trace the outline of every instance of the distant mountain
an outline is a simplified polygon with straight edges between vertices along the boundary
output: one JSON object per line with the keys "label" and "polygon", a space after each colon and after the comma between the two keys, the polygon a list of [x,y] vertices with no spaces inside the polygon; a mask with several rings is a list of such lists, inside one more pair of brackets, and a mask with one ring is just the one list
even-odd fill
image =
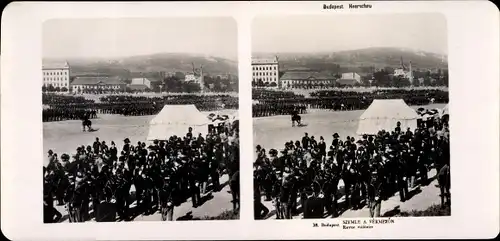
{"label": "distant mountain", "polygon": [[365,68],[372,67],[378,69],[388,67],[395,68],[400,66],[401,58],[407,66],[411,60],[413,69],[436,69],[434,68],[448,69],[447,56],[439,54],[416,50],[399,48],[386,48],[380,47],[378,48],[370,48],[353,50],[330,52],[308,53],[254,53],[254,57],[261,58],[259,57],[279,56],[280,64],[284,70],[291,68],[297,68],[326,69],[336,68],[345,71],[352,69]]}
{"label": "distant mountain", "polygon": [[204,72],[210,75],[228,74],[237,75],[237,62],[235,61],[218,57],[178,53],[163,53],[159,54],[154,54],[110,59],[100,58],[83,58],[63,59],[43,59],[44,63],[49,62],[59,62],[68,61],[71,67],[72,74],[87,74],[116,75],[127,78],[139,72],[148,73],[163,71],[168,72],[191,72],[194,64],[197,69],[202,65]]}

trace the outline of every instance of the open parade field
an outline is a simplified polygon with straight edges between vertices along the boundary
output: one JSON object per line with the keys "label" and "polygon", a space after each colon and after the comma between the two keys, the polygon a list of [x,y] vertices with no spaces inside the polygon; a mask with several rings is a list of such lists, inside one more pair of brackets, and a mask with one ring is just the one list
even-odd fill
{"label": "open parade field", "polygon": [[[273,148],[279,150],[284,148],[284,143],[292,140],[294,141],[301,140],[305,132],[319,141],[320,136],[323,136],[328,146],[333,140],[332,134],[337,133],[343,141],[348,136],[359,138],[355,133],[357,129],[358,122],[357,120],[364,110],[332,112],[328,110],[312,110],[308,110],[308,114],[301,115],[305,126],[301,127],[292,127],[291,124],[290,116],[259,117],[253,119],[253,150],[256,145],[260,145],[268,151]],[[400,202],[398,194],[381,203],[381,215],[390,215],[399,211],[425,210],[434,204],[440,204],[439,189],[437,186],[437,180],[433,180],[428,186],[422,187],[413,191],[411,199],[403,203]],[[359,210],[348,210],[342,213],[341,217],[369,217],[369,210],[366,206]],[[275,217],[274,207],[270,201],[263,201],[263,203],[270,211],[267,218],[274,219]],[[430,109],[435,108],[442,108],[447,104],[433,104],[425,106],[413,106],[412,108],[417,109],[421,107]],[[429,173],[429,177],[433,177],[436,173],[434,169]],[[343,196],[339,201],[341,204],[344,200]],[[293,218],[300,218],[300,215]]]}
{"label": "open parade field", "polygon": [[[123,145],[123,140],[128,137],[133,145],[139,141],[144,142],[147,136],[149,128],[149,122],[155,116],[131,116],[109,115],[98,115],[98,119],[92,120],[92,127],[98,131],[90,132],[82,132],[81,121],[77,120],[54,122],[47,122],[43,123],[43,137],[44,161],[43,166],[47,165],[48,161],[46,153],[50,149],[60,156],[64,153],[74,154],[78,146],[85,145],[92,145],[96,137],[110,145],[113,140],[120,152]],[[227,210],[232,210],[232,197],[229,191],[228,179],[228,175],[223,175],[220,180],[221,184],[225,185],[221,191],[214,193],[210,193],[203,199],[203,204],[196,208],[192,208],[192,203],[190,198],[179,206],[174,208],[174,220],[181,219],[201,218],[206,216],[213,217],[218,215]],[[161,221],[161,215],[157,212],[149,216],[140,215],[133,220],[148,221]],[[67,212],[63,206],[55,206],[63,216],[63,222],[68,222]],[[235,110],[225,110],[218,113],[230,113]],[[130,207],[133,208],[136,204],[134,200]],[[202,112],[207,114],[209,112]]]}

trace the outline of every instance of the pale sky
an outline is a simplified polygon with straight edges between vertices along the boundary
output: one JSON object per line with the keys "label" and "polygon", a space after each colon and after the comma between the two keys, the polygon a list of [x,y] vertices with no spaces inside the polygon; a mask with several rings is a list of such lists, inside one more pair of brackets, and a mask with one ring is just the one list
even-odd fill
{"label": "pale sky", "polygon": [[102,19],[49,20],[43,24],[43,58],[110,58],[159,53],[183,53],[209,55],[237,60],[237,25],[233,18],[221,17],[189,18],[184,18]]}
{"label": "pale sky", "polygon": [[309,15],[283,16],[276,17],[272,16],[256,17],[252,25],[252,52],[271,52],[275,53],[292,52],[314,52],[350,50],[374,47],[388,47],[407,48],[447,55],[447,36],[446,19],[443,15],[426,13],[424,14],[390,14],[370,15],[366,14],[346,15],[319,15],[313,16]]}

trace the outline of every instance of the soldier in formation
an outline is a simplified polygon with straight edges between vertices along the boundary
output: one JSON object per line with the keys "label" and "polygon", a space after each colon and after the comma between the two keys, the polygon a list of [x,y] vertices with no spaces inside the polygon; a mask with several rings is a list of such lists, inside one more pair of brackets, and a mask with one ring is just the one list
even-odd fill
{"label": "soldier in formation", "polygon": [[278,115],[291,115],[295,113],[300,114],[305,114],[307,109],[305,104],[291,104],[280,102],[276,102],[272,104],[271,103],[259,104],[253,104],[252,109],[253,117],[262,117]]}
{"label": "soldier in formation", "polygon": [[54,121],[73,120],[82,119],[82,116],[88,113],[91,119],[97,118],[97,114],[116,114],[128,116],[136,116],[153,115],[158,114],[165,105],[194,104],[201,111],[215,111],[223,108],[230,109],[238,109],[238,98],[227,95],[202,96],[198,95],[181,95],[157,97],[136,96],[128,95],[113,95],[101,97],[98,104],[92,100],[88,100],[83,97],[52,95],[44,95],[43,102],[48,108],[44,109],[42,113],[43,122]]}
{"label": "soldier in formation", "polygon": [[85,117],[88,117],[89,119],[93,119],[97,118],[97,110],[93,109],[77,108],[69,106],[60,107],[45,109],[42,112],[42,121],[45,122],[59,121],[70,120],[81,120]]}
{"label": "soldier in formation", "polygon": [[393,90],[380,90],[369,92],[330,90],[322,90],[311,93],[309,98],[287,91],[264,91],[255,89],[252,95],[254,100],[259,102],[253,105],[253,117],[258,117],[280,115],[289,115],[291,110],[298,110],[300,114],[305,114],[306,108],[319,109],[324,109],[336,111],[353,110],[358,110],[365,109],[371,104],[374,99],[403,99],[409,105],[426,105],[432,103],[448,103],[448,92],[440,90],[403,90],[399,89]]}

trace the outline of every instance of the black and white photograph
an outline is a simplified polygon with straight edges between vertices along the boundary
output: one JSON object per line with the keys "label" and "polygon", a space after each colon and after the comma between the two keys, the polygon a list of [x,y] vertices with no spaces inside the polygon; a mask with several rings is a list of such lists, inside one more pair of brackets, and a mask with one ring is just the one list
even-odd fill
{"label": "black and white photograph", "polygon": [[51,19],[43,23],[42,52],[42,77],[40,81],[43,109],[43,187],[44,223],[203,220],[222,220],[239,219],[239,140],[237,34],[237,24],[232,17],[178,17],[164,18]]}
{"label": "black and white photograph", "polygon": [[408,14],[311,15],[261,16],[254,19],[252,25],[252,101],[254,156],[254,219],[294,219],[451,216],[450,171],[450,145],[447,41],[447,28],[445,15],[435,13]]}

